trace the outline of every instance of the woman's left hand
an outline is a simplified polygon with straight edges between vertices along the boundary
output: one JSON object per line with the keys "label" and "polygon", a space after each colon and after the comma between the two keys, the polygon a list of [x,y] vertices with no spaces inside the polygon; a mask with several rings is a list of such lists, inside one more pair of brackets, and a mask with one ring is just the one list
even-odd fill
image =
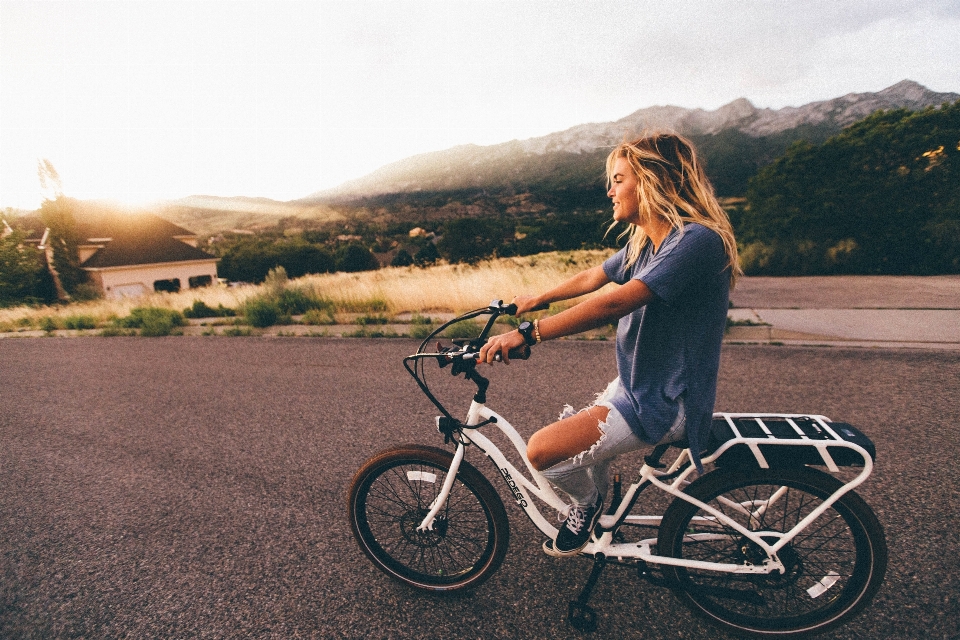
{"label": "woman's left hand", "polygon": [[510,363],[508,354],[510,350],[524,346],[526,342],[522,335],[516,330],[492,337],[488,341],[481,349],[479,353],[478,361],[493,364],[498,354],[505,365]]}

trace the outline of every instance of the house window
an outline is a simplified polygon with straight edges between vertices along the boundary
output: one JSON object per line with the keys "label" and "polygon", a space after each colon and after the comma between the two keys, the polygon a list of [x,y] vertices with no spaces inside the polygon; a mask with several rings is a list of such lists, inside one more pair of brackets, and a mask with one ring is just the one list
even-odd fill
{"label": "house window", "polygon": [[212,283],[212,276],[208,275],[189,277],[188,281],[190,289],[194,288],[210,286]]}
{"label": "house window", "polygon": [[155,281],[153,285],[155,292],[168,292],[175,293],[180,291],[181,286],[179,278],[173,278],[175,279],[159,280]]}

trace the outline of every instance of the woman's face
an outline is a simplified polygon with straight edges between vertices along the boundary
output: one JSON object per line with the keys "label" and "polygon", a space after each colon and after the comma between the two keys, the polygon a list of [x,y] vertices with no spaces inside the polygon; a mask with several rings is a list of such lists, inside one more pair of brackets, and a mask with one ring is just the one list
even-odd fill
{"label": "woman's face", "polygon": [[626,222],[640,225],[639,202],[637,194],[638,181],[626,158],[616,158],[611,179],[611,185],[607,195],[612,199],[614,219],[619,222]]}

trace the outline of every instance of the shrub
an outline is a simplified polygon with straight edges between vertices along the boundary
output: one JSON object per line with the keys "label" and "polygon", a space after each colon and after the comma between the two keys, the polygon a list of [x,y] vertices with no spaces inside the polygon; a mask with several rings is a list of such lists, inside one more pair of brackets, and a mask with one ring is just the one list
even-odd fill
{"label": "shrub", "polygon": [[86,315],[77,315],[73,316],[70,316],[64,319],[64,327],[67,329],[80,330],[96,328],[96,321],[92,316]]}
{"label": "shrub", "polygon": [[382,298],[369,298],[362,300],[347,300],[339,302],[339,307],[341,311],[362,313],[367,312],[375,312],[373,313],[386,312],[388,309],[388,303]]}
{"label": "shrub", "polygon": [[45,316],[39,321],[40,329],[48,333],[51,333],[59,328],[57,321],[53,317]]}
{"label": "shrub", "polygon": [[172,309],[155,307],[137,307],[132,310],[129,316],[114,321],[117,327],[124,328],[134,328],[139,329],[142,336],[154,337],[170,335],[178,332],[176,329],[185,325],[186,321],[183,315],[178,311]]}
{"label": "shrub", "polygon": [[442,334],[448,338],[462,338],[471,339],[478,336],[482,328],[477,322],[470,320],[454,324],[447,328]]}
{"label": "shrub", "polygon": [[102,329],[99,334],[102,337],[115,337],[135,335],[136,331],[132,329],[125,329],[115,326],[109,326]]}
{"label": "shrub", "polygon": [[410,337],[423,340],[434,330],[432,326],[424,324],[412,324],[409,331]]}
{"label": "shrub", "polygon": [[211,307],[203,301],[199,300],[195,300],[191,307],[184,309],[183,314],[185,318],[190,318],[194,319],[216,317],[231,317],[236,315],[235,310],[224,307],[222,303],[216,308]]}
{"label": "shrub", "polygon": [[256,298],[248,301],[244,307],[244,317],[247,323],[253,327],[262,328],[268,327],[276,324],[281,314],[276,303],[267,300],[262,298]]}
{"label": "shrub", "polygon": [[357,324],[362,326],[371,325],[383,325],[389,322],[388,318],[382,315],[363,315],[356,319]]}
{"label": "shrub", "polygon": [[289,315],[300,315],[312,309],[322,309],[334,306],[329,301],[319,300],[309,295],[300,289],[284,289],[273,297],[280,312]]}
{"label": "shrub", "polygon": [[301,320],[303,324],[310,325],[331,325],[336,324],[336,321],[332,309],[311,309],[304,314]]}
{"label": "shrub", "polygon": [[371,338],[391,338],[402,337],[398,334],[391,331],[389,332],[378,329],[367,329],[366,327],[362,327],[353,332],[342,333],[342,337]]}

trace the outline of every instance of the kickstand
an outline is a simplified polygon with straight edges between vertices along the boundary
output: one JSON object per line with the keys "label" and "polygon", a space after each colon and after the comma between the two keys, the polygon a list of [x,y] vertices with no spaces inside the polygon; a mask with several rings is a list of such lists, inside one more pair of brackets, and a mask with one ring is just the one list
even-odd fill
{"label": "kickstand", "polygon": [[596,630],[596,611],[587,604],[593,590],[606,563],[606,558],[604,554],[598,552],[595,556],[595,562],[587,582],[580,594],[578,599],[569,603],[568,618],[571,625],[579,631],[592,632]]}

